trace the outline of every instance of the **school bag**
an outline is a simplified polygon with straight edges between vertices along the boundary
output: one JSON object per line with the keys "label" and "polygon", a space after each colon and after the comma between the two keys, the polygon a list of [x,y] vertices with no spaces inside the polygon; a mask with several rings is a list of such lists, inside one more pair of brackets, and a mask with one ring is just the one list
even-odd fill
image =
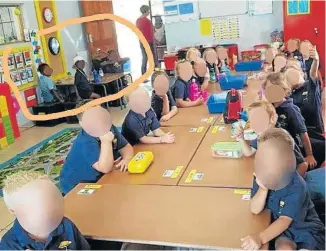
{"label": "school bag", "polygon": [[235,89],[231,89],[228,93],[226,98],[226,102],[225,109],[223,115],[225,125],[226,124],[230,124],[236,122],[239,118],[240,120],[242,109],[242,97],[241,92]]}

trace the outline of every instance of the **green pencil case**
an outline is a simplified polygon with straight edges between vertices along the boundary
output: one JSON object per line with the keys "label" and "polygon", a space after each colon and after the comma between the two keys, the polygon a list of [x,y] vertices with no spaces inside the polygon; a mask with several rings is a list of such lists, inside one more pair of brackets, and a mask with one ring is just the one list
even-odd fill
{"label": "green pencil case", "polygon": [[212,155],[215,157],[232,158],[241,158],[243,154],[241,146],[239,142],[217,142],[211,146]]}

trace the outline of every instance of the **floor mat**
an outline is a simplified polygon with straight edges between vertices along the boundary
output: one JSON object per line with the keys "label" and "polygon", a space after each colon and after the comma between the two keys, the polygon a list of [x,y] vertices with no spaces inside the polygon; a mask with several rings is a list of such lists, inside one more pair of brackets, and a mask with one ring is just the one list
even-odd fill
{"label": "floor mat", "polygon": [[74,140],[81,129],[79,128],[67,128],[53,135],[39,143],[21,153],[17,155],[13,158],[1,164],[0,165],[0,195],[2,196],[3,181],[8,175],[24,170],[33,170],[39,172],[43,174],[47,174],[58,186],[59,180],[60,171],[64,163],[66,157]]}

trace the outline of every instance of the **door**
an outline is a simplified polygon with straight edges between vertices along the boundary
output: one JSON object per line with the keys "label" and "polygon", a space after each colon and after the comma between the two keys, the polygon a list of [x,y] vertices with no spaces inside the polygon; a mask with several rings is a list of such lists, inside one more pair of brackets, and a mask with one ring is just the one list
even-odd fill
{"label": "door", "polygon": [[[286,42],[290,38],[298,38],[302,40],[308,39],[314,46],[315,44],[320,57],[321,67],[321,71],[323,78],[325,75],[325,13],[325,1],[301,0],[283,0],[284,12],[284,38]],[[309,4],[306,8],[299,5],[304,3]],[[306,14],[300,14],[301,10],[309,12]],[[299,13],[295,14],[296,10]]]}
{"label": "door", "polygon": [[[114,21],[107,20],[96,21],[92,22],[84,23],[85,27],[85,30],[87,34],[87,38],[89,50],[91,55],[94,56],[97,49],[101,49],[101,50],[106,52],[109,50],[117,50],[117,42],[115,26]],[[113,10],[112,1],[96,1],[82,0],[81,4],[83,12],[83,16],[89,16],[97,14],[113,14]]]}

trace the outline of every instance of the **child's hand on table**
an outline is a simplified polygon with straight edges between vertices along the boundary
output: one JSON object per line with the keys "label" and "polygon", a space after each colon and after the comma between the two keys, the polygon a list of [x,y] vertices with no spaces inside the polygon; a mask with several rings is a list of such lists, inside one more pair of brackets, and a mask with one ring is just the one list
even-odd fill
{"label": "child's hand on table", "polygon": [[103,143],[112,142],[115,136],[114,135],[111,131],[109,132],[108,133],[104,135],[99,137],[101,142]]}
{"label": "child's hand on table", "polygon": [[167,115],[162,116],[160,120],[161,122],[165,122],[169,120],[171,117],[169,114],[165,114]]}
{"label": "child's hand on table", "polygon": [[239,123],[239,126],[236,126],[234,132],[234,136],[237,138],[235,139],[242,140],[244,139],[244,129]]}
{"label": "child's hand on table", "polygon": [[262,243],[261,239],[259,235],[251,235],[244,238],[241,238],[242,245],[240,246],[245,250],[259,250],[261,248],[262,244]]}
{"label": "child's hand on table", "polygon": [[175,139],[175,138],[174,134],[173,134],[169,132],[165,134],[163,134],[165,135],[161,137],[161,141],[162,143],[166,143],[169,144],[174,143]]}
{"label": "child's hand on table", "polygon": [[114,165],[116,170],[119,169],[120,169],[121,172],[126,172],[128,169],[128,165],[129,161],[125,159],[124,159],[121,157],[120,157],[114,161]]}
{"label": "child's hand on table", "polygon": [[200,105],[204,103],[204,101],[203,97],[200,97],[195,101],[197,105]]}
{"label": "child's hand on table", "polygon": [[310,169],[314,169],[317,165],[317,163],[313,155],[311,153],[309,156],[308,154],[305,158],[306,161]]}

